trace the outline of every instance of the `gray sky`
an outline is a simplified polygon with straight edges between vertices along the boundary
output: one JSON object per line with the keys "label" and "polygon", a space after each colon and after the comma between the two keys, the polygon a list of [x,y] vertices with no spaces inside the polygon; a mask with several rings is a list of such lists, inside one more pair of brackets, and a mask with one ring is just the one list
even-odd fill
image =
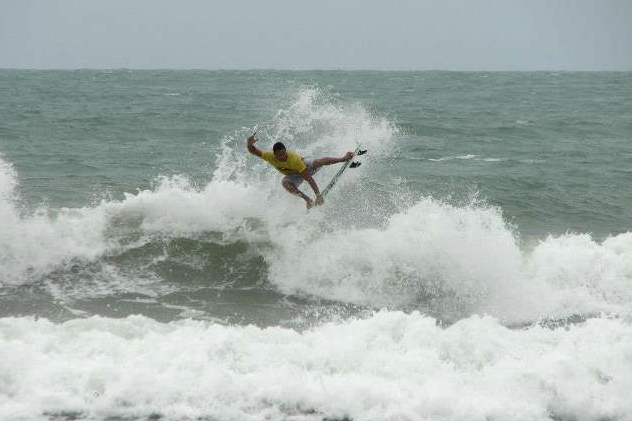
{"label": "gray sky", "polygon": [[278,0],[173,0],[0,0],[0,68],[131,68],[268,69],[523,70],[632,70],[632,0]]}

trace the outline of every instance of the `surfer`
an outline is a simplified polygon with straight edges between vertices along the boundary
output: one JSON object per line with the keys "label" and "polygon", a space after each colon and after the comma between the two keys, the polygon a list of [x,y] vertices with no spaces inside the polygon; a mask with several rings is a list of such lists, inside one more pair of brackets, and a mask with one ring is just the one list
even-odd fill
{"label": "surfer", "polygon": [[[348,152],[343,156],[339,158],[331,157],[326,157],[315,159],[308,159],[301,157],[298,153],[286,149],[282,142],[278,142],[273,145],[273,150],[260,150],[253,145],[257,142],[254,132],[247,140],[247,148],[250,153],[263,159],[273,166],[284,175],[282,182],[283,187],[292,194],[300,197],[305,200],[308,209],[316,205],[322,205],[324,200],[315,181],[312,176],[324,165],[330,165],[347,161],[354,156],[354,152]],[[298,189],[303,180],[307,181],[313,190],[316,196],[315,201]]]}

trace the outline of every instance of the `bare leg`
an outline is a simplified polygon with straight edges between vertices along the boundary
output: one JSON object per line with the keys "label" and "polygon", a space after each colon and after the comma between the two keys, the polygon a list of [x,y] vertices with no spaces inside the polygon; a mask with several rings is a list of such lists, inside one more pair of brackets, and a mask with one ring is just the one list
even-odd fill
{"label": "bare leg", "polygon": [[312,207],[313,207],[313,201],[306,195],[299,190],[298,189],[294,184],[286,180],[285,179],[282,183],[283,187],[289,192],[294,195],[298,196],[304,199],[306,203],[306,205],[308,209]]}
{"label": "bare leg", "polygon": [[338,158],[334,157],[326,157],[314,159],[312,164],[314,168],[318,168],[325,165],[330,165],[347,161],[353,157],[353,152],[348,152],[343,156]]}

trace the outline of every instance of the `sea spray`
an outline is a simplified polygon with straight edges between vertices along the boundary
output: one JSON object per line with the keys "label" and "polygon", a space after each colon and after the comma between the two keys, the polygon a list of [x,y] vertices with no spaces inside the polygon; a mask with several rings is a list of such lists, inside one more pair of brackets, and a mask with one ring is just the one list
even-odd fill
{"label": "sea spray", "polygon": [[30,213],[21,211],[16,197],[17,177],[12,168],[0,159],[0,194],[0,207],[2,215],[0,230],[0,285],[18,284],[30,280],[36,280],[49,271],[61,265],[67,265],[75,258],[91,260],[103,254],[108,246],[107,240],[103,238],[106,217],[103,211],[85,208],[76,209],[62,208],[52,214],[45,207],[41,207]]}

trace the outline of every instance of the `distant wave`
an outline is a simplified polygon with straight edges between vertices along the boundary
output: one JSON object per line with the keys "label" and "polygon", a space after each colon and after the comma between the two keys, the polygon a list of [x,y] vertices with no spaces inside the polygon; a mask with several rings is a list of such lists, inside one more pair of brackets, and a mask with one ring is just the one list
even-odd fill
{"label": "distant wave", "polygon": [[429,161],[440,162],[454,160],[472,160],[477,159],[481,156],[480,155],[470,154],[465,154],[467,155],[450,156],[438,158],[428,158]]}
{"label": "distant wave", "polygon": [[533,158],[531,159],[518,159],[503,157],[505,158],[497,157],[485,157],[480,155],[474,154],[466,154],[462,155],[449,156],[437,158],[423,158],[407,157],[407,159],[412,160],[424,160],[434,162],[445,162],[457,160],[471,161],[488,162],[492,163],[499,162],[517,162],[529,164],[543,163],[547,161],[540,159]]}

